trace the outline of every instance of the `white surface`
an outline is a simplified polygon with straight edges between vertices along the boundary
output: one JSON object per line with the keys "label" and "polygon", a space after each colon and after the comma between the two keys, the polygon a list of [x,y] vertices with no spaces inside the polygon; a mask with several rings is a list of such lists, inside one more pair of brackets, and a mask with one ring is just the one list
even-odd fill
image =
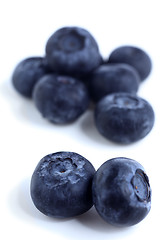
{"label": "white surface", "polygon": [[[0,27],[1,31],[0,46],[0,131],[1,143],[0,147],[1,165],[0,182],[1,196],[0,200],[1,226],[1,239],[39,239],[78,240],[87,239],[133,239],[150,239],[154,236],[160,239],[165,239],[165,218],[166,212],[165,201],[166,197],[165,188],[165,154],[166,114],[165,102],[166,62],[166,43],[165,28],[166,18],[164,0],[141,0],[137,1],[129,0],[76,1],[72,0],[23,1],[11,0],[5,0],[0,2]],[[91,111],[86,112],[76,123],[65,126],[56,126],[43,119],[35,108],[32,101],[21,97],[13,88],[11,84],[11,75],[17,63],[27,57],[44,54],[45,43],[50,35],[59,28],[68,25],[75,25],[84,27],[92,33],[98,42],[102,55],[107,57],[114,48],[126,44],[130,44],[138,46],[146,50],[153,60],[153,70],[150,76],[140,87],[138,94],[148,100],[153,106],[156,117],[155,125],[151,133],[144,139],[128,146],[123,146],[111,143],[105,139],[98,133],[93,124],[93,115]],[[101,220],[93,209],[87,213],[74,219],[64,220],[54,220],[43,215],[34,207],[29,194],[29,182],[33,171],[40,159],[48,153],[63,151],[76,151],[91,161],[96,169],[105,161],[111,158],[121,156],[133,158],[141,163],[149,176],[152,189],[152,208],[148,216],[140,223],[133,227],[121,229],[113,228]]]}

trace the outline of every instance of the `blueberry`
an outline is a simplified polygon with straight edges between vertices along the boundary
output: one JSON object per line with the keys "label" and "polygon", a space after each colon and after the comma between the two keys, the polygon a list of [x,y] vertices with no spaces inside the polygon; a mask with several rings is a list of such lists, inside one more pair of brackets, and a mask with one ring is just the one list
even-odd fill
{"label": "blueberry", "polygon": [[106,96],[99,101],[96,106],[95,113],[95,123],[97,128],[102,135],[108,139],[116,142],[126,144],[134,142],[143,138],[150,132],[154,124],[154,112],[152,106],[146,100],[139,97],[133,94],[127,93],[115,93]]}
{"label": "blueberry", "polygon": [[94,175],[95,170],[92,164],[86,159],[82,156],[76,153],[72,152],[55,152],[57,153],[50,154],[41,159],[33,173],[31,180],[30,189],[32,200],[37,209],[47,216],[58,218],[64,218],[73,217],[81,214],[85,212],[91,208],[93,204],[92,197],[92,179]]}
{"label": "blueberry", "polygon": [[46,44],[46,57],[50,66],[53,70],[62,74],[71,74],[69,75],[85,74],[93,70],[100,64],[102,59],[99,50],[98,45],[96,41],[92,35],[86,30],[82,28],[78,27],[64,27],[57,30],[48,40]]}
{"label": "blueberry", "polygon": [[131,66],[127,64],[103,64],[93,71],[89,80],[89,89],[91,97],[95,102],[99,101],[101,98],[109,94],[109,93],[120,92],[124,92],[135,93],[138,91],[140,80],[140,78],[136,70]]}
{"label": "blueberry", "polygon": [[83,114],[89,105],[89,97],[87,89],[83,83],[74,78],[67,76],[61,76],[54,74],[44,75],[36,85],[33,92],[33,99],[37,108],[42,115],[44,117],[50,121],[54,123],[62,124],[67,123],[74,121]]}
{"label": "blueberry", "polygon": [[51,71],[46,63],[45,58],[41,57],[30,57],[32,58],[27,58],[21,61],[16,67],[13,73],[12,77],[12,81],[13,85],[18,92],[24,96],[30,98],[32,97],[32,92],[35,85],[40,78],[46,74]]}
{"label": "blueberry", "polygon": [[93,180],[92,188],[94,205],[97,211],[102,218],[107,222],[115,226],[122,227],[134,225],[138,223],[144,219],[150,211],[151,207],[151,190],[148,178],[141,164],[134,160],[127,158],[120,157],[111,159],[102,164],[95,174]]}
{"label": "blueberry", "polygon": [[125,63],[130,65],[134,67],[138,72],[142,81],[146,78],[147,78],[151,71],[152,65],[152,64],[151,60],[148,54],[143,50],[137,47],[133,46],[122,46],[117,48],[110,54],[108,62],[111,63]]}

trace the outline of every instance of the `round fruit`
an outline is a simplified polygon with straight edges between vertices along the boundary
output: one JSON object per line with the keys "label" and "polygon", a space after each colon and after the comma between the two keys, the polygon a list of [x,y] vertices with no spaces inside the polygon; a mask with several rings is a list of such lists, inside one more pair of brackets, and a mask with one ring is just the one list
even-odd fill
{"label": "round fruit", "polygon": [[48,67],[44,58],[40,57],[31,57],[23,60],[17,65],[13,73],[12,77],[12,81],[13,85],[18,92],[24,96],[27,97],[31,98],[32,96],[33,89],[35,85],[39,80],[40,78],[46,74],[51,71]]}
{"label": "round fruit", "polygon": [[96,106],[95,113],[95,123],[97,128],[102,135],[108,139],[115,142],[127,144],[137,141],[145,137],[151,130],[154,124],[154,112],[152,106],[145,100],[133,94],[127,93],[115,93],[106,96],[99,101]]}
{"label": "round fruit", "polygon": [[91,163],[86,159],[80,155],[76,153],[72,152],[55,152],[57,153],[50,154],[41,159],[36,168],[32,176],[30,190],[32,199],[34,204],[39,211],[48,216],[59,218],[66,218],[76,216],[81,214],[85,212],[91,208],[93,204],[92,199],[92,179],[94,175],[95,170]]}
{"label": "round fruit", "polygon": [[59,29],[54,33],[52,35],[48,40],[46,46],[46,57],[51,68],[55,71],[62,74],[86,74],[90,72],[98,66],[101,62],[101,57],[97,43],[93,36],[86,30],[82,28],[78,27],[64,27]]}
{"label": "round fruit", "polygon": [[54,74],[50,74],[44,76],[35,86],[33,93],[33,99],[36,106],[39,111],[42,115],[44,117],[53,123],[62,124],[68,123],[74,121],[83,114],[89,105],[89,97],[88,92],[84,84],[76,79],[68,76],[61,76]]}
{"label": "round fruit", "polygon": [[97,211],[102,218],[107,222],[113,225],[122,227],[127,226],[135,225],[141,221],[146,217],[150,210],[151,206],[151,190],[148,177],[145,172],[143,167],[137,161],[127,158],[120,157],[118,158],[111,159],[102,164],[100,168],[97,170],[93,179],[92,190],[93,188],[93,197],[94,205]]}
{"label": "round fruit", "polygon": [[90,78],[89,79],[89,89],[91,98],[96,102],[100,100],[103,97],[111,93],[124,92],[134,93],[135,94],[138,90],[140,82],[141,81],[139,76],[136,70],[131,66],[127,64],[103,64],[93,71]]}
{"label": "round fruit", "polygon": [[142,81],[146,78],[147,78],[151,71],[152,67],[152,63],[150,58],[148,54],[143,50],[137,47],[133,46],[122,46],[117,48],[110,54],[108,62],[111,63],[125,63],[130,65],[134,67],[138,72]]}

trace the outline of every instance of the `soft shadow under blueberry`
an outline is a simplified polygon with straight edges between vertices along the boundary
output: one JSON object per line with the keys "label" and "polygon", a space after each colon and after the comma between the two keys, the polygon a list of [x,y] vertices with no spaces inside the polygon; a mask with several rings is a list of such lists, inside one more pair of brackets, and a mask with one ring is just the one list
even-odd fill
{"label": "soft shadow under blueberry", "polygon": [[93,115],[94,113],[92,109],[90,110],[89,110],[81,117],[80,126],[83,133],[84,134],[93,140],[98,142],[102,142],[105,144],[111,145],[110,144],[107,140],[103,139],[103,138],[98,132],[95,126],[94,117]]}
{"label": "soft shadow under blueberry", "polygon": [[[114,227],[107,223],[99,216],[94,207],[85,213],[79,216],[71,218],[63,219],[59,219],[53,218],[46,216],[36,209],[36,207],[34,206],[30,196],[30,188],[29,190],[30,179],[28,178],[23,180],[10,192],[8,196],[7,203],[12,215],[13,215],[21,221],[26,223],[24,224],[36,225],[36,227],[44,229],[56,235],[57,233],[68,238],[65,239],[79,239],[77,238],[83,239],[89,236],[89,234],[95,234],[95,236],[99,236],[95,239],[101,239],[102,234],[106,235],[109,233],[110,237],[117,236],[124,234],[125,235],[133,232],[135,228],[132,227],[128,228],[118,228]],[[82,234],[80,238],[80,236],[80,230]],[[66,229],[66,231],[63,230]]]}
{"label": "soft shadow under blueberry", "polygon": [[120,145],[110,141],[102,136],[97,129],[95,125],[94,116],[94,109],[89,109],[82,117],[80,123],[80,127],[82,131],[82,133],[95,142],[102,145],[111,147],[112,146],[117,147]]}
{"label": "soft shadow under blueberry", "polygon": [[121,228],[115,227],[106,222],[100,217],[95,208],[96,207],[92,207],[91,209],[84,214],[81,215],[76,218],[77,221],[81,224],[87,227],[88,228],[92,229],[99,232],[110,233],[117,233],[129,231],[132,229],[127,227]]}
{"label": "soft shadow under blueberry", "polygon": [[121,148],[132,147],[132,146],[137,144],[139,141],[134,142],[127,144],[120,143],[116,142],[114,142],[106,138],[100,134],[100,133],[95,125],[94,114],[94,109],[89,109],[82,117],[80,123],[80,127],[82,131],[83,134],[87,136],[87,137],[91,139],[98,144],[109,147],[117,148]]}

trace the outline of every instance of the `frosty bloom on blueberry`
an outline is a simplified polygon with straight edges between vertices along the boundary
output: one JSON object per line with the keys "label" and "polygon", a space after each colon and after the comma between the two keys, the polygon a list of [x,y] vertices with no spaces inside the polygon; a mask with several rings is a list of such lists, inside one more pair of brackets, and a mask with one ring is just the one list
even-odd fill
{"label": "frosty bloom on blueberry", "polygon": [[139,87],[140,82],[140,78],[136,70],[131,66],[127,64],[103,64],[97,68],[93,71],[89,78],[89,89],[90,95],[93,101],[96,102],[100,100],[103,97],[111,93],[123,92],[136,93]]}
{"label": "frosty bloom on blueberry", "polygon": [[86,159],[82,156],[76,153],[72,152],[67,152],[63,151],[50,154],[41,159],[36,168],[32,176],[31,181],[30,190],[32,199],[34,204],[40,212],[48,216],[59,218],[63,218],[72,217],[79,215],[85,212],[91,208],[93,204],[92,199],[92,180],[95,170],[92,164]]}
{"label": "frosty bloom on blueberry", "polygon": [[46,75],[47,73],[51,72],[50,68],[48,67],[47,63],[43,57],[31,57],[23,60],[17,65],[13,73],[12,78],[12,82],[15,89],[21,94],[26,97],[31,98],[32,96],[33,89],[36,84],[42,76]]}
{"label": "frosty bloom on blueberry", "polygon": [[104,97],[97,103],[94,116],[96,126],[98,130],[103,136],[112,141],[119,143],[128,144],[139,140],[143,138],[150,132],[153,127],[154,123],[154,112],[152,107],[149,102],[133,94],[129,93],[113,93]]}
{"label": "frosty bloom on blueberry", "polygon": [[60,29],[59,29],[54,33],[52,35],[48,40],[46,46],[46,57],[50,66],[54,71],[67,74],[86,74],[90,72],[100,65],[101,61],[101,55],[99,52],[98,44],[92,35],[86,30],[82,28],[78,27],[65,27]]}
{"label": "frosty bloom on blueberry", "polygon": [[143,166],[136,161],[132,159],[121,157],[117,158],[111,159],[103,163],[98,170],[97,170],[93,179],[92,192],[93,190],[93,199],[94,205],[96,209],[99,214],[104,220],[112,225],[116,226],[121,227],[129,226],[137,224],[145,218],[149,212],[151,208],[151,190],[148,177],[145,172]]}
{"label": "frosty bloom on blueberry", "polygon": [[76,79],[68,76],[62,76],[55,74],[44,75],[36,85],[33,92],[33,99],[36,106],[39,111],[42,115],[44,117],[50,121],[59,124],[63,124],[71,122],[75,120],[83,114],[87,109],[89,105],[89,95],[87,90],[84,84]]}
{"label": "frosty bloom on blueberry", "polygon": [[151,209],[151,189],[148,177],[142,165],[135,160],[123,157],[119,157],[111,159],[103,163],[96,172],[92,164],[82,156],[74,152],[67,152],[63,151],[50,154],[47,155],[40,160],[31,177],[30,190],[31,197],[34,204],[39,211],[48,216],[58,218],[63,218],[74,217],[84,213],[90,209],[94,205],[98,213],[104,220],[112,225],[120,227],[135,225],[144,219]]}
{"label": "frosty bloom on blueberry", "polygon": [[31,97],[36,107],[44,118],[56,124],[67,124],[75,121],[88,109],[90,101],[94,101],[95,111],[94,115],[96,127],[103,136],[112,141],[119,143],[132,143],[145,137],[151,130],[154,124],[154,112],[152,106],[145,100],[136,95],[139,87],[142,81],[149,76],[152,68],[152,63],[150,57],[143,49],[133,46],[121,46],[113,50],[106,61],[101,56],[97,42],[90,32],[80,27],[74,26],[66,26],[55,31],[49,38],[46,43],[44,57],[33,57],[25,59],[18,64],[15,69],[12,78],[13,85],[18,92],[27,97]]}

